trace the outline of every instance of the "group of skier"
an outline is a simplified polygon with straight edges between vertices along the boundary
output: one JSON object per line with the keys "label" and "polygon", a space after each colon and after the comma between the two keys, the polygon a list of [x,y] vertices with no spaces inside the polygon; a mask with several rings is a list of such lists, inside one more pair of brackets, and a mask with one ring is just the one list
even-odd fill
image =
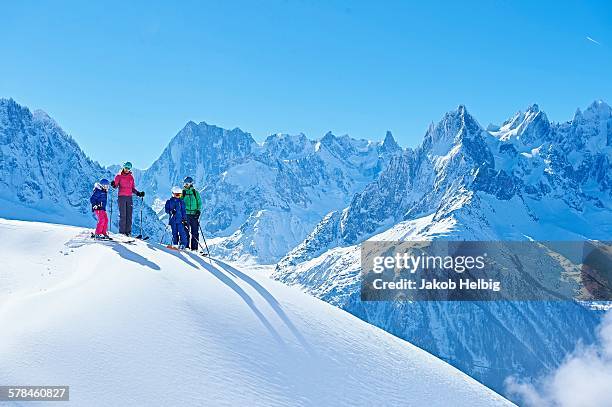
{"label": "group of skier", "polygon": [[[136,189],[135,182],[132,172],[132,166],[131,162],[126,162],[119,173],[115,177],[113,181],[102,179],[95,183],[90,200],[93,212],[97,218],[97,223],[94,235],[95,239],[112,240],[108,234],[109,218],[106,211],[109,187],[118,189],[119,223],[119,233],[129,237],[132,231],[133,195],[144,198],[145,193]],[[172,244],[180,249],[188,248],[195,251],[199,249],[199,222],[202,206],[201,196],[195,187],[193,178],[188,176],[184,180],[183,188],[176,186],[171,189],[172,196],[165,203],[165,212],[169,217],[169,223],[172,233]]]}

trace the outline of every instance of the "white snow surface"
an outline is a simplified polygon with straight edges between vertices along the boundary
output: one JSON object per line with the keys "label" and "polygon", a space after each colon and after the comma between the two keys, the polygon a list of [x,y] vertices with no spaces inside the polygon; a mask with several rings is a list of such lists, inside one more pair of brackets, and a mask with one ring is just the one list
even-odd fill
{"label": "white snow surface", "polygon": [[172,251],[156,244],[139,241],[132,245],[89,240],[89,231],[78,227],[0,219],[0,259],[0,383],[25,384],[70,385],[71,406],[119,405],[124,406],[163,405],[431,405],[463,405],[478,406],[511,405],[508,401],[439,359],[328,304],[268,278],[254,269],[241,271],[234,265],[205,259],[194,254]]}

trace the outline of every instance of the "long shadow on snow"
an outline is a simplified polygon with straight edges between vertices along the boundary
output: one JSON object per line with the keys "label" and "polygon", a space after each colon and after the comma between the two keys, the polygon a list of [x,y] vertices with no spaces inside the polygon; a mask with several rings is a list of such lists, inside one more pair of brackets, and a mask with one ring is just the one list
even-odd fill
{"label": "long shadow on snow", "polygon": [[[182,252],[180,252],[176,250],[169,249],[165,247],[162,247],[161,250],[165,253],[169,254],[176,257],[190,266],[196,269],[198,269],[197,265],[190,261],[185,257],[183,256]],[[152,244],[150,247],[153,248]]]}
{"label": "long shadow on snow", "polygon": [[157,264],[134,252],[130,250],[123,244],[119,243],[114,243],[116,244],[112,244],[112,249],[119,254],[119,256],[127,260],[132,261],[155,270],[160,270],[160,268]]}
{"label": "long shadow on snow", "polygon": [[265,300],[293,334],[304,348],[309,352],[311,352],[310,347],[304,338],[286,314],[277,300],[271,293],[255,280],[249,276],[226,263],[216,259],[214,261],[225,271],[235,276],[253,287],[259,294]]}
{"label": "long shadow on snow", "polygon": [[205,261],[205,260],[196,255],[187,254],[193,259],[199,263],[203,268],[211,273],[215,277],[238,294],[249,307],[274,338],[280,345],[285,346],[285,344],[279,334],[255,304],[252,298],[235,282],[231,278],[221,271]]}

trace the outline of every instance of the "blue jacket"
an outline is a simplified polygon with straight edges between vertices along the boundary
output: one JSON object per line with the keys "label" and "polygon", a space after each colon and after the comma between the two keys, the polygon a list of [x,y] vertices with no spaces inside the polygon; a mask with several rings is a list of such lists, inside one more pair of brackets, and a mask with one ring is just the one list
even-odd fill
{"label": "blue jacket", "polygon": [[[173,197],[166,201],[165,206],[165,212],[170,215],[169,220],[169,224],[175,224],[182,223],[183,220],[186,220],[186,214],[185,205],[182,199]],[[173,210],[176,213],[172,214]]]}
{"label": "blue jacket", "polygon": [[106,210],[107,198],[107,191],[104,190],[98,187],[94,188],[93,193],[90,199],[90,202],[92,206],[92,211],[94,210],[94,206],[98,206],[97,210],[98,209]]}

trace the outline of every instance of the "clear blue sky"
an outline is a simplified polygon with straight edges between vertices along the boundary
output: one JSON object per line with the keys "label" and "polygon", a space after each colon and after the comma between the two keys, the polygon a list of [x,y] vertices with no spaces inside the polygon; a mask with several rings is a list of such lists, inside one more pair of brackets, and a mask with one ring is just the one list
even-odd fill
{"label": "clear blue sky", "polygon": [[445,2],[339,1],[143,2],[85,2],[3,1],[0,16],[0,97],[11,97],[20,103],[47,111],[73,136],[91,157],[106,165],[130,159],[139,167],[148,167],[187,120],[202,121],[228,128],[240,127],[260,141],[273,132],[304,133],[314,139],[328,131],[362,138],[381,139],[389,128],[404,147],[419,143],[429,122],[438,120],[444,112],[464,103],[483,125],[499,121],[532,103],[539,103],[553,121],[569,120],[576,109],[600,98],[612,103],[612,1],[453,1]]}

